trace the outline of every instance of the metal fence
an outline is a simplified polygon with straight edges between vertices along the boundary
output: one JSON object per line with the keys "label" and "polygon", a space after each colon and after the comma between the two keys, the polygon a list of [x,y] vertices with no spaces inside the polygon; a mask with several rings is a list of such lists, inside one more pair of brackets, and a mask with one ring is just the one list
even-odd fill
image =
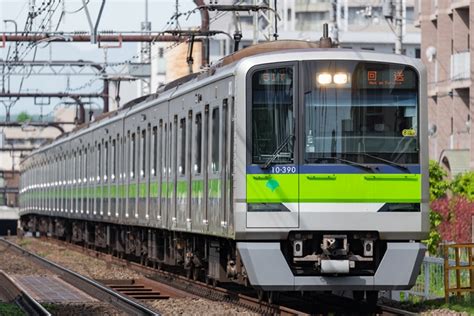
{"label": "metal fence", "polygon": [[403,295],[405,299],[411,296],[419,297],[424,300],[427,299],[444,298],[444,259],[436,257],[424,257],[420,273],[417,279],[415,284],[411,290],[406,291],[402,291]]}
{"label": "metal fence", "polygon": [[[406,300],[413,298],[424,300],[440,298],[445,298],[444,271],[444,258],[438,257],[424,257],[424,258],[419,275],[413,288],[407,291],[392,293],[391,297],[398,300]],[[455,281],[455,271],[450,271],[449,281],[451,286]],[[468,271],[464,271],[460,274],[462,279],[469,279]],[[462,265],[466,265],[468,260],[463,256],[460,263]],[[455,260],[451,260],[451,254],[449,262],[450,266],[455,265]]]}

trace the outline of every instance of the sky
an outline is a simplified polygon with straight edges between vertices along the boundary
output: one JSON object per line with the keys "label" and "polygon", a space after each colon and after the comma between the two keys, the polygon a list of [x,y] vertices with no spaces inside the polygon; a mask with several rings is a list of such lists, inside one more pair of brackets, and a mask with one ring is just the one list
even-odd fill
{"label": "sky", "polygon": [[[89,30],[89,25],[84,9],[80,10],[82,6],[82,0],[0,0],[0,33],[14,31],[13,23],[4,23],[5,18],[17,21],[19,31],[24,30],[30,3],[35,2],[35,9],[43,8],[42,3],[52,2],[52,8],[57,8],[51,20],[53,30],[57,27],[58,31],[72,32]],[[138,43],[124,43],[121,49],[99,49],[97,44],[83,43],[52,43],[36,45],[37,49],[33,48],[26,50],[26,43],[19,47],[21,60],[50,60],[76,60],[80,59],[98,62],[104,62],[105,58],[110,62],[139,61],[133,57],[137,55]],[[104,11],[99,26],[98,31],[140,31],[141,22],[145,20],[145,0],[106,0]],[[96,92],[101,90],[103,85],[101,80],[96,80],[92,77],[72,77],[68,79],[66,76],[31,76],[22,80],[21,92],[63,92],[67,87],[81,93]],[[161,31],[175,28],[174,24],[169,23],[170,19],[175,12],[176,0],[148,0],[149,18],[153,31]],[[17,101],[12,108],[11,113],[15,114],[25,110],[31,114],[40,114],[40,106],[34,104],[34,100],[25,98]],[[200,26],[200,14],[197,12],[190,15],[188,19],[184,17],[180,18],[179,23],[182,28],[195,27]],[[89,0],[88,6],[92,21],[96,20],[102,0]],[[179,0],[179,12],[186,13],[196,7],[192,0]],[[0,49],[0,59],[5,60],[12,57],[14,42]],[[10,76],[10,91],[19,92],[22,77],[18,76]],[[45,12],[34,19],[33,30],[39,31],[47,12]],[[43,108],[44,115],[51,112],[61,101],[53,98],[51,104]],[[0,98],[0,117],[6,113],[2,101],[8,105],[11,100],[4,98]],[[43,23],[47,31],[48,23]],[[11,44],[10,55],[8,55],[8,49]],[[62,11],[66,12],[60,20]],[[103,103],[98,99],[99,104]]]}

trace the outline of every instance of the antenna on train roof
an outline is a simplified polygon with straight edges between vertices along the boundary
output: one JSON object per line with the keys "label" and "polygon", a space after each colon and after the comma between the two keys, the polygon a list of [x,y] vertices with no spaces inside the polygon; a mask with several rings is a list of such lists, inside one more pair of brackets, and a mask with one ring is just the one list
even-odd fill
{"label": "antenna on train roof", "polygon": [[329,36],[328,24],[324,22],[323,27],[323,35],[320,39],[319,44],[320,48],[332,48],[333,46],[332,40]]}

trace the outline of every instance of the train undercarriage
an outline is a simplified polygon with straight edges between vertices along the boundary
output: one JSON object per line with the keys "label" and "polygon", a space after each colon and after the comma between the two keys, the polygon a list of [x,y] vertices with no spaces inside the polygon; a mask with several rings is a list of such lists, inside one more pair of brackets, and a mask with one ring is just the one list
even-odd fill
{"label": "train undercarriage", "polygon": [[[379,265],[386,252],[399,256],[407,252],[391,249],[395,245],[378,240],[377,233],[365,233],[349,232],[345,235],[333,235],[326,233],[314,233],[306,232],[290,233],[287,240],[280,242],[239,242],[221,237],[155,228],[134,226],[30,214],[21,217],[21,226],[24,232],[30,232],[36,236],[48,236],[69,242],[158,269],[167,269],[178,270],[189,278],[215,284],[233,282],[246,287],[253,286],[260,300],[266,297],[273,302],[281,291],[318,292],[323,291],[342,292],[357,300],[365,300],[375,304],[378,291],[384,288],[391,288],[389,284],[377,287]],[[340,269],[342,265],[347,265],[348,273],[324,271],[324,269]],[[409,276],[416,279],[417,271],[409,271]],[[419,250],[411,249],[414,254],[419,258]],[[256,280],[257,284],[252,285],[250,280]],[[399,246],[405,247],[407,243],[400,243]],[[412,268],[409,262],[407,270]]]}
{"label": "train undercarriage", "polygon": [[48,236],[83,246],[90,249],[98,250],[148,266],[159,269],[169,266],[181,268],[188,278],[201,279],[214,284],[218,282],[235,282],[245,285],[249,285],[245,270],[240,260],[233,240],[217,237],[146,227],[122,225],[46,216],[29,215],[21,217],[21,226],[24,232],[30,232],[37,236]]}

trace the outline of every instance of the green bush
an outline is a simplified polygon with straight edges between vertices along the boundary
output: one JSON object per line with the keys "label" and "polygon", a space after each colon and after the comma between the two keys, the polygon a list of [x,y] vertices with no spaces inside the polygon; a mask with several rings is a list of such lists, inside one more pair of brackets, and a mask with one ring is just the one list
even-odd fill
{"label": "green bush", "polygon": [[433,201],[439,198],[446,196],[448,190],[450,186],[448,181],[444,179],[448,176],[446,172],[436,161],[430,160],[429,165],[429,179],[430,197],[430,201]]}
{"label": "green bush", "polygon": [[461,174],[457,175],[454,179],[451,184],[451,191],[452,191],[454,195],[461,195],[467,198],[472,201],[473,199],[474,201],[474,172],[470,171],[472,172],[468,172]]}

